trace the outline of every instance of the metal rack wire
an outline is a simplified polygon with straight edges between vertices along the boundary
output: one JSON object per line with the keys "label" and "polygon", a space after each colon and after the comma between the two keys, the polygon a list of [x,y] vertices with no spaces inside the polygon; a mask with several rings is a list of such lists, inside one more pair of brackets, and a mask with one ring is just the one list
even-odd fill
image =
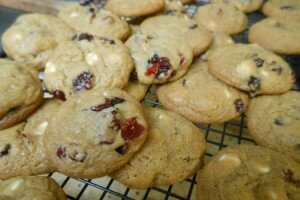
{"label": "metal rack wire", "polygon": [[[74,200],[85,199],[89,200],[98,199],[123,199],[127,200],[138,199],[168,199],[173,200],[177,199],[181,200],[190,199],[195,199],[195,194],[196,178],[197,174],[181,183],[175,185],[171,185],[167,187],[156,187],[145,190],[134,190],[126,187],[109,177],[105,177],[98,179],[91,180],[81,179],[74,179],[58,173],[52,173],[47,176],[54,178],[66,192],[68,199]],[[205,158],[205,163],[214,154],[224,147],[236,144],[246,143],[255,144],[254,142],[248,134],[246,123],[246,116],[242,115],[236,119],[222,124],[212,124],[208,125],[200,124],[196,124],[202,131],[205,135],[208,146]],[[142,101],[143,104],[147,104],[154,107],[161,107],[161,105],[158,101],[155,92],[156,86],[154,85],[149,88],[146,96]],[[198,0],[193,4],[186,6],[187,12],[190,17],[192,17],[199,6],[209,3],[209,0]],[[263,18],[263,14],[259,13],[252,13],[248,15],[249,21],[249,26]],[[246,43],[247,39],[248,29],[246,31],[239,35],[232,37],[239,42]],[[299,56],[295,57],[286,57],[286,60],[292,64],[299,66]],[[5,54],[0,53],[0,57],[5,57]]]}

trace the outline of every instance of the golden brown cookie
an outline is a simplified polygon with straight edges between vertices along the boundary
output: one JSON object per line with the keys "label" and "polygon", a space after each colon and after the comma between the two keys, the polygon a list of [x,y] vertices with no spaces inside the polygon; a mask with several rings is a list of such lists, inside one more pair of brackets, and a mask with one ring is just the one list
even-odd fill
{"label": "golden brown cookie", "polygon": [[257,94],[278,94],[286,92],[292,88],[294,81],[294,77],[293,72],[289,65],[279,56],[255,44],[250,45],[244,44],[237,44],[233,45],[229,45],[217,48],[208,56],[209,72],[219,79],[232,86],[242,90]]}
{"label": "golden brown cookie", "polygon": [[268,0],[264,5],[262,10],[265,15],[269,17],[281,17],[285,19],[295,20],[294,19],[300,20],[300,1],[298,0]]}
{"label": "golden brown cookie", "polygon": [[240,10],[244,12],[248,13],[256,11],[260,9],[263,3],[263,0],[213,0],[212,3],[225,3],[234,6]]}
{"label": "golden brown cookie", "polygon": [[193,122],[200,123],[221,123],[232,119],[244,112],[248,105],[248,95],[230,86],[217,79],[208,72],[208,67],[206,62],[198,60],[192,64],[190,70],[181,78],[177,81],[160,86],[157,90],[157,95],[159,100],[163,106],[182,115]]}
{"label": "golden brown cookie", "polygon": [[30,66],[24,65],[18,62],[0,59],[0,67],[1,71],[0,76],[1,83],[0,88],[0,130],[10,127],[22,121],[35,111],[42,102],[43,100],[43,93],[40,81],[38,77],[38,73],[35,69]]}
{"label": "golden brown cookie", "polygon": [[6,30],[2,36],[2,42],[3,48],[6,54],[13,59],[34,67],[39,70],[43,70],[47,61],[52,55],[53,51],[57,45],[63,41],[71,38],[74,32],[72,28],[68,26],[65,22],[55,17],[47,15],[41,14],[25,14],[18,17],[14,23],[10,28]]}
{"label": "golden brown cookie", "polygon": [[198,200],[210,200],[214,199],[233,200],[255,200],[278,199],[284,200],[293,199],[300,199],[300,193],[299,187],[300,179],[300,165],[290,158],[278,152],[265,148],[252,145],[239,145],[235,147],[228,147],[214,155],[211,159],[208,164],[205,165],[198,176],[196,194]]}
{"label": "golden brown cookie", "polygon": [[247,112],[247,119],[249,132],[257,143],[262,146],[271,148],[275,150],[285,154],[291,157],[300,163],[300,92],[292,91],[279,95],[271,95],[260,96],[252,99],[249,108]]}
{"label": "golden brown cookie", "polygon": [[113,177],[130,188],[147,188],[157,186],[165,186],[177,183],[186,179],[195,174],[202,165],[205,152],[206,145],[203,133],[193,124],[179,115],[172,112],[156,108],[144,107],[145,116],[149,126],[149,130],[147,139],[145,143],[142,147],[127,164],[119,170],[112,174]]}
{"label": "golden brown cookie", "polygon": [[241,11],[234,7],[230,5],[222,3],[216,3],[214,4],[209,4],[204,6],[200,6],[197,11],[197,12],[194,17],[195,20],[200,24],[212,31],[215,31],[224,32],[230,35],[232,35],[240,33],[244,31],[247,26],[248,22],[246,15]]}
{"label": "golden brown cookie", "polygon": [[2,200],[7,198],[13,200],[50,200],[67,200],[66,196],[62,188],[52,179],[48,177],[32,176],[18,176],[20,177],[11,178],[0,183],[0,199]]}
{"label": "golden brown cookie", "polygon": [[123,91],[118,89],[96,88],[90,91],[84,91],[67,100],[61,107],[49,123],[44,138],[46,142],[46,151],[57,171],[72,177],[89,178],[98,178],[113,172],[120,168],[128,162],[136,151],[141,148],[147,136],[147,124],[144,118],[142,109],[138,101]]}

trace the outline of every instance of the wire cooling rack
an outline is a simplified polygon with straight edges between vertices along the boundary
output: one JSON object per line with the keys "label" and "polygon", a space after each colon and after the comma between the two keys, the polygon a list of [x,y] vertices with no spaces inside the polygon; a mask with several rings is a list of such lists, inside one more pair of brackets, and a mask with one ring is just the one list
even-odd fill
{"label": "wire cooling rack", "polygon": [[[67,195],[68,199],[75,200],[85,200],[104,199],[111,200],[123,199],[127,200],[138,199],[161,200],[159,199],[169,200],[176,200],[195,199],[195,190],[197,174],[178,184],[165,187],[156,187],[143,190],[130,189],[113,179],[107,176],[102,178],[90,180],[84,179],[76,179],[68,177],[58,173],[51,173],[48,176],[56,180],[64,190]],[[234,120],[220,124],[212,124],[208,125],[200,124],[195,124],[205,135],[208,146],[205,158],[206,163],[210,158],[213,155],[224,147],[239,144],[255,144],[249,135],[246,125],[246,116],[242,115]],[[141,102],[154,107],[161,107],[161,105],[157,99],[155,92],[157,86],[153,85],[149,89],[146,96]],[[193,4],[186,6],[187,13],[191,18],[199,6],[209,3],[209,0],[198,0]],[[261,12],[248,14],[249,26],[258,21],[264,18]],[[284,58],[295,68],[299,69],[300,61],[299,56],[288,56]],[[233,37],[235,41],[245,43],[247,42],[248,27],[243,33]],[[0,53],[0,57],[5,57],[5,53]]]}

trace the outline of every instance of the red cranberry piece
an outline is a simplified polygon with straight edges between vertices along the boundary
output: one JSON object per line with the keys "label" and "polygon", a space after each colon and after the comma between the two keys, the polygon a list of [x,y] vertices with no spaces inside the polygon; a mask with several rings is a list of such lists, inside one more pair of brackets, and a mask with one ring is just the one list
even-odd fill
{"label": "red cranberry piece", "polygon": [[284,178],[286,182],[293,184],[297,187],[299,187],[300,185],[300,180],[295,178],[294,175],[294,173],[289,169],[288,169],[284,171],[284,176],[285,174]]}
{"label": "red cranberry piece", "polygon": [[107,98],[106,97],[105,102],[106,103],[95,106],[91,107],[91,110],[97,112],[99,112],[103,110],[104,109],[115,106],[115,105],[120,104],[126,101],[124,100],[126,99],[115,97],[111,99]]}
{"label": "red cranberry piece", "polygon": [[61,159],[66,157],[66,148],[64,147],[65,148],[59,147],[56,152],[56,155]]}
{"label": "red cranberry piece", "polygon": [[12,144],[6,144],[2,150],[0,152],[0,157],[7,155],[10,153],[11,145]]}
{"label": "red cranberry piece", "polygon": [[185,64],[185,58],[183,54],[179,52],[178,55],[180,58],[180,66],[186,65]]}
{"label": "red cranberry piece", "polygon": [[148,61],[149,66],[148,66],[146,71],[145,74],[147,76],[149,76],[153,74],[155,75],[155,78],[160,78],[162,74],[167,75],[170,70],[172,67],[168,58],[164,57],[162,57],[160,58],[157,54],[153,54],[155,55],[150,59]]}
{"label": "red cranberry piece", "polygon": [[120,146],[114,150],[116,151],[116,152],[122,155],[123,155],[127,152],[128,148],[128,146],[129,145],[125,144],[121,146]]}
{"label": "red cranberry piece", "polygon": [[84,33],[80,34],[78,39],[79,41],[84,40],[88,40],[89,42],[93,40],[94,39],[93,35],[92,35],[88,33]]}
{"label": "red cranberry piece", "polygon": [[242,99],[237,99],[236,101],[235,99],[234,105],[235,103],[236,110],[237,112],[242,113],[244,110],[244,101],[243,103]]}
{"label": "red cranberry piece", "polygon": [[80,74],[73,80],[72,84],[73,82],[73,91],[76,92],[77,92],[83,89],[89,90],[93,87],[92,82],[93,75],[88,72],[84,72]]}
{"label": "red cranberry piece", "polygon": [[260,79],[254,76],[251,76],[249,81],[248,84],[249,88],[250,86],[250,91],[255,91],[260,88]]}
{"label": "red cranberry piece", "polygon": [[52,92],[53,96],[58,99],[62,100],[66,100],[65,95],[62,91],[58,90],[56,90]]}
{"label": "red cranberry piece", "polygon": [[125,141],[126,140],[132,140],[138,137],[142,134],[143,134],[144,130],[145,130],[143,126],[137,122],[136,117],[134,117],[127,120],[122,124],[121,129],[121,134]]}

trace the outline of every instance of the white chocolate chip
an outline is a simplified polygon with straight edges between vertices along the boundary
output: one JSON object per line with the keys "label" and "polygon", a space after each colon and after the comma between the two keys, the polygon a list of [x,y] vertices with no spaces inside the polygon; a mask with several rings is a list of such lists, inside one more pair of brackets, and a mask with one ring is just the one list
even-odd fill
{"label": "white chocolate chip", "polygon": [[80,14],[77,12],[72,12],[70,13],[70,17],[73,17],[71,18],[79,16]]}
{"label": "white chocolate chip", "polygon": [[256,67],[255,63],[251,60],[247,60],[243,62],[237,67],[237,69],[236,70],[238,74],[239,74],[241,79],[246,80],[248,80],[251,75],[256,74],[257,67]]}
{"label": "white chocolate chip", "polygon": [[228,154],[223,154],[219,159],[219,161],[229,161],[234,163],[235,164],[240,165],[241,163],[241,162],[238,156],[233,154],[230,154],[226,153]]}
{"label": "white chocolate chip", "polygon": [[55,73],[56,71],[56,66],[50,62],[47,62],[46,65],[46,70],[52,73]]}
{"label": "white chocolate chip", "polygon": [[43,135],[44,134],[47,127],[48,123],[49,122],[45,121],[43,122],[38,126],[34,132],[35,135]]}
{"label": "white chocolate chip", "polygon": [[86,55],[85,59],[88,64],[92,66],[98,63],[99,62],[99,58],[97,54],[94,53],[90,53]]}
{"label": "white chocolate chip", "polygon": [[12,192],[13,191],[19,188],[21,185],[23,181],[19,179],[20,180],[17,180],[10,185],[9,188]]}
{"label": "white chocolate chip", "polygon": [[21,34],[17,33],[13,35],[13,38],[16,40],[22,40],[23,38]]}

